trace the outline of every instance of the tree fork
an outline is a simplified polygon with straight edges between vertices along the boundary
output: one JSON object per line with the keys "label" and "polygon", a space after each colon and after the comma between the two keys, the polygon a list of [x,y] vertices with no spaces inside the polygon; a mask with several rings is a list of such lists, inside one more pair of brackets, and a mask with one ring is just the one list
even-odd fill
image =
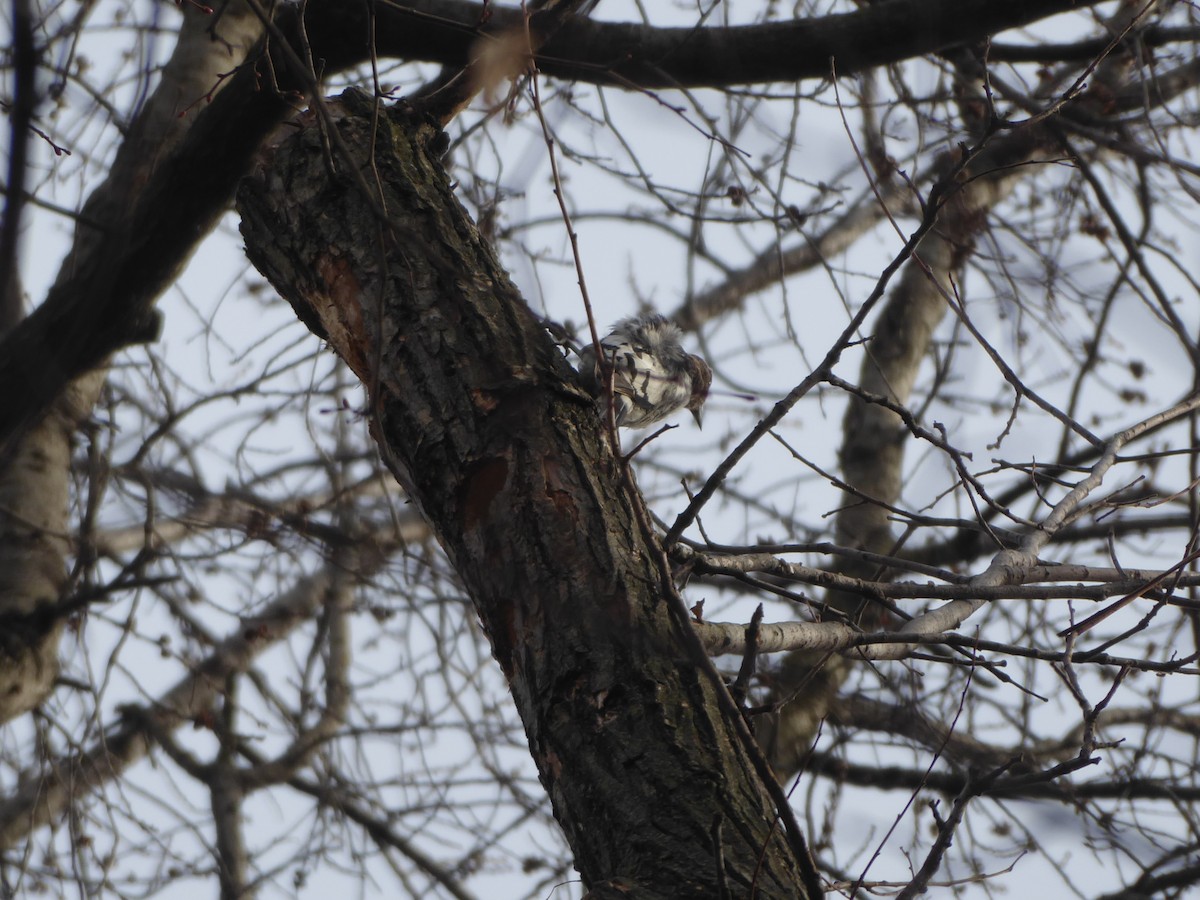
{"label": "tree fork", "polygon": [[540,774],[591,895],[648,898],[737,896],[802,897],[802,867],[775,821],[775,809],[732,725],[721,715],[713,685],[689,662],[672,631],[663,586],[630,505],[642,501],[625,490],[592,401],[576,387],[575,376],[457,200],[433,149],[441,133],[352,91],[325,105],[326,118],[311,115],[268,154],[266,163],[241,185],[237,198],[248,255],[309,326],[324,337],[367,387],[369,426],[392,472],[425,513],[466,585],[512,691]]}

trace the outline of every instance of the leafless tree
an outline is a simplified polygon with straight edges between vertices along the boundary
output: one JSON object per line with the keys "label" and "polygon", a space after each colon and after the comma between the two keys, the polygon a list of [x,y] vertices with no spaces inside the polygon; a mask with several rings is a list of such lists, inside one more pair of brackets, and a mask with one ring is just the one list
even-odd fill
{"label": "leafless tree", "polygon": [[[411,897],[792,897],[892,895],[1178,897],[1200,884],[1198,741],[1200,329],[1197,9],[1182,0],[921,0],[665,7],[567,0],[504,6],[456,1],[63,5],[13,0],[3,70],[9,129],[0,268],[0,895],[272,897],[339,891]],[[717,374],[704,426],[619,434],[570,366],[613,319],[646,308],[672,316]]]}

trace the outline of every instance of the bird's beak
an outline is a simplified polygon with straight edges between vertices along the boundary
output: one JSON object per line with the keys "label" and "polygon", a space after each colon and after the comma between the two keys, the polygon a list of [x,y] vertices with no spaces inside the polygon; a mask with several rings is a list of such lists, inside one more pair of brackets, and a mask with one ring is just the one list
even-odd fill
{"label": "bird's beak", "polygon": [[692,409],[691,413],[698,427],[702,429],[702,408]]}

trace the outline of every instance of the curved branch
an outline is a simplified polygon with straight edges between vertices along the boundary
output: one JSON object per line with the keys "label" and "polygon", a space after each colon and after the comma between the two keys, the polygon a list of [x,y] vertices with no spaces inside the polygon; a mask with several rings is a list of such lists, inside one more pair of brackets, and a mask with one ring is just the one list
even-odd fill
{"label": "curved branch", "polygon": [[[658,28],[642,24],[597,22],[578,18],[565,23],[537,54],[538,68],[545,74],[581,82],[640,88],[707,87],[828,78],[832,59],[840,76],[981,40],[989,36],[1062,13],[1096,5],[1097,0],[888,0],[849,13],[728,28]],[[463,66],[469,62],[475,42],[483,35],[524,27],[521,9],[490,4],[485,17],[483,5],[457,0],[418,0],[402,4],[377,4],[376,32],[379,54]],[[311,33],[333,40],[343,51],[366,48],[365,10],[349,11],[344,3],[323,4],[310,13]],[[329,60],[341,65],[345,58],[334,53]]]}

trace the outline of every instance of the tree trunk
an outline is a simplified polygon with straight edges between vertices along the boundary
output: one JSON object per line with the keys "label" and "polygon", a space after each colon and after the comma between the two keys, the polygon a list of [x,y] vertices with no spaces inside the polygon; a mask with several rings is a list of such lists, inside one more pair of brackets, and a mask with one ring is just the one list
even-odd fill
{"label": "tree trunk", "polygon": [[455,198],[444,172],[430,150],[440,133],[381,109],[375,122],[370,100],[348,91],[325,121],[303,127],[271,152],[268,167],[245,182],[238,195],[248,255],[313,328],[323,334],[369,389],[369,425],[391,469],[430,521],[469,591],[513,693],[544,785],[593,896],[680,897],[758,896],[805,897],[801,876],[806,864],[794,853],[736,729],[720,712],[715,687],[689,660],[672,626],[656,553],[638,524],[639,494],[625,488],[620,463],[607,446],[596,409]]}

